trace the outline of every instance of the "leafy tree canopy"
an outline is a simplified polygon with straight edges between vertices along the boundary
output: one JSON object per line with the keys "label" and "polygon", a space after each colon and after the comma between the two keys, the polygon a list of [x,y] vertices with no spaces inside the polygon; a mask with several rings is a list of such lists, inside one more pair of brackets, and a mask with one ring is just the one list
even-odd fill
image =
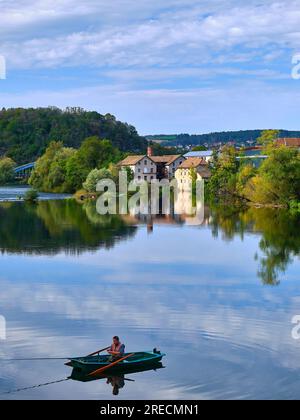
{"label": "leafy tree canopy", "polygon": [[96,137],[92,137],[84,140],[81,146],[78,150],[64,147],[62,142],[51,142],[44,155],[38,159],[34,170],[29,180],[30,185],[39,191],[52,192],[65,192],[72,193],[81,188],[89,173],[96,168],[99,169],[108,168],[111,164],[121,160],[122,154],[119,149],[115,148],[109,140],[102,140]]}
{"label": "leafy tree canopy", "polygon": [[0,110],[0,155],[5,155],[11,158],[19,164],[27,163],[34,161],[41,156],[52,141],[61,141],[65,147],[79,148],[84,139],[95,136],[102,139],[109,138],[113,145],[123,151],[127,151],[135,153],[144,152],[147,146],[146,140],[139,136],[135,128],[129,124],[118,121],[115,117],[110,114],[102,115],[96,112],[92,112],[86,111],[80,108],[69,108],[64,111],[54,107],[47,108],[27,109],[22,108],[4,109]]}
{"label": "leafy tree canopy", "polygon": [[9,158],[5,157],[1,159],[0,160],[0,185],[6,184],[13,181],[14,179],[14,169],[16,165],[14,161]]}

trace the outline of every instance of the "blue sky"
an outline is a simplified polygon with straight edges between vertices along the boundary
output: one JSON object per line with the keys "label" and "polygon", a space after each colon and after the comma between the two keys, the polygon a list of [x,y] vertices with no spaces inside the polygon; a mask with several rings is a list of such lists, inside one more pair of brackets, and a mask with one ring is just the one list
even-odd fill
{"label": "blue sky", "polygon": [[0,106],[77,106],[115,114],[118,118],[134,124],[141,134],[186,132],[199,133],[214,131],[259,128],[274,128],[299,129],[300,81],[291,77],[293,55],[300,53],[300,0],[275,0],[211,0],[207,1],[177,0],[152,1],[148,0],[87,0],[80,2],[73,0],[0,0],[0,55],[5,57],[7,64],[7,80],[0,80]]}

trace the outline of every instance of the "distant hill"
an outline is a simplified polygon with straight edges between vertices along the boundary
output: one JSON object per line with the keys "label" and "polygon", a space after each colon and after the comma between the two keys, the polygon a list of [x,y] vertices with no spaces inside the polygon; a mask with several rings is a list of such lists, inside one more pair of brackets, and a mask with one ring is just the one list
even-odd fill
{"label": "distant hill", "polygon": [[[220,143],[223,144],[233,142],[237,144],[244,145],[255,143],[258,137],[260,137],[262,130],[247,130],[243,131],[220,132],[198,135],[181,134],[169,135],[152,135],[146,136],[146,140],[157,142],[164,146],[182,146],[186,147],[191,145],[193,146],[204,145],[208,147],[211,147]],[[294,131],[280,130],[280,137],[300,137],[300,131]]]}
{"label": "distant hill", "polygon": [[3,109],[0,112],[0,155],[6,155],[12,158],[19,164],[30,162],[35,160],[42,155],[49,143],[54,140],[63,142],[65,146],[78,148],[85,138],[93,136],[97,136],[111,140],[114,145],[124,151],[137,153],[145,150],[147,145],[145,138],[139,136],[136,129],[131,125],[117,121],[115,117],[110,114],[102,115],[96,112],[89,112],[79,108],[69,108],[63,111],[55,107],[48,108],[26,109],[22,108],[8,109]]}

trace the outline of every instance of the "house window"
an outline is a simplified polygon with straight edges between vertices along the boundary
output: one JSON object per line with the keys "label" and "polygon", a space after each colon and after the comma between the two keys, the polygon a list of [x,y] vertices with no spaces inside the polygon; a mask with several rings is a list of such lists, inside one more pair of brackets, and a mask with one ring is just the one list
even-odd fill
{"label": "house window", "polygon": [[141,171],[141,169],[138,169],[138,173],[142,172]]}
{"label": "house window", "polygon": [[147,176],[144,176],[144,180],[147,181]]}
{"label": "house window", "polygon": [[145,159],[144,164],[147,165],[148,161],[146,160]]}
{"label": "house window", "polygon": [[138,180],[141,180],[141,176],[138,176]]}

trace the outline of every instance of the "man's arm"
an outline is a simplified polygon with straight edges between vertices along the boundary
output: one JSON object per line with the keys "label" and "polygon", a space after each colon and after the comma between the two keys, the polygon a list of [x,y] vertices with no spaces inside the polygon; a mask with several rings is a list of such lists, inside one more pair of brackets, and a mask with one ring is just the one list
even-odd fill
{"label": "man's arm", "polygon": [[114,351],[110,350],[112,349],[108,350],[109,355],[110,354],[116,356],[123,355],[125,350],[125,345],[122,345],[119,352]]}

